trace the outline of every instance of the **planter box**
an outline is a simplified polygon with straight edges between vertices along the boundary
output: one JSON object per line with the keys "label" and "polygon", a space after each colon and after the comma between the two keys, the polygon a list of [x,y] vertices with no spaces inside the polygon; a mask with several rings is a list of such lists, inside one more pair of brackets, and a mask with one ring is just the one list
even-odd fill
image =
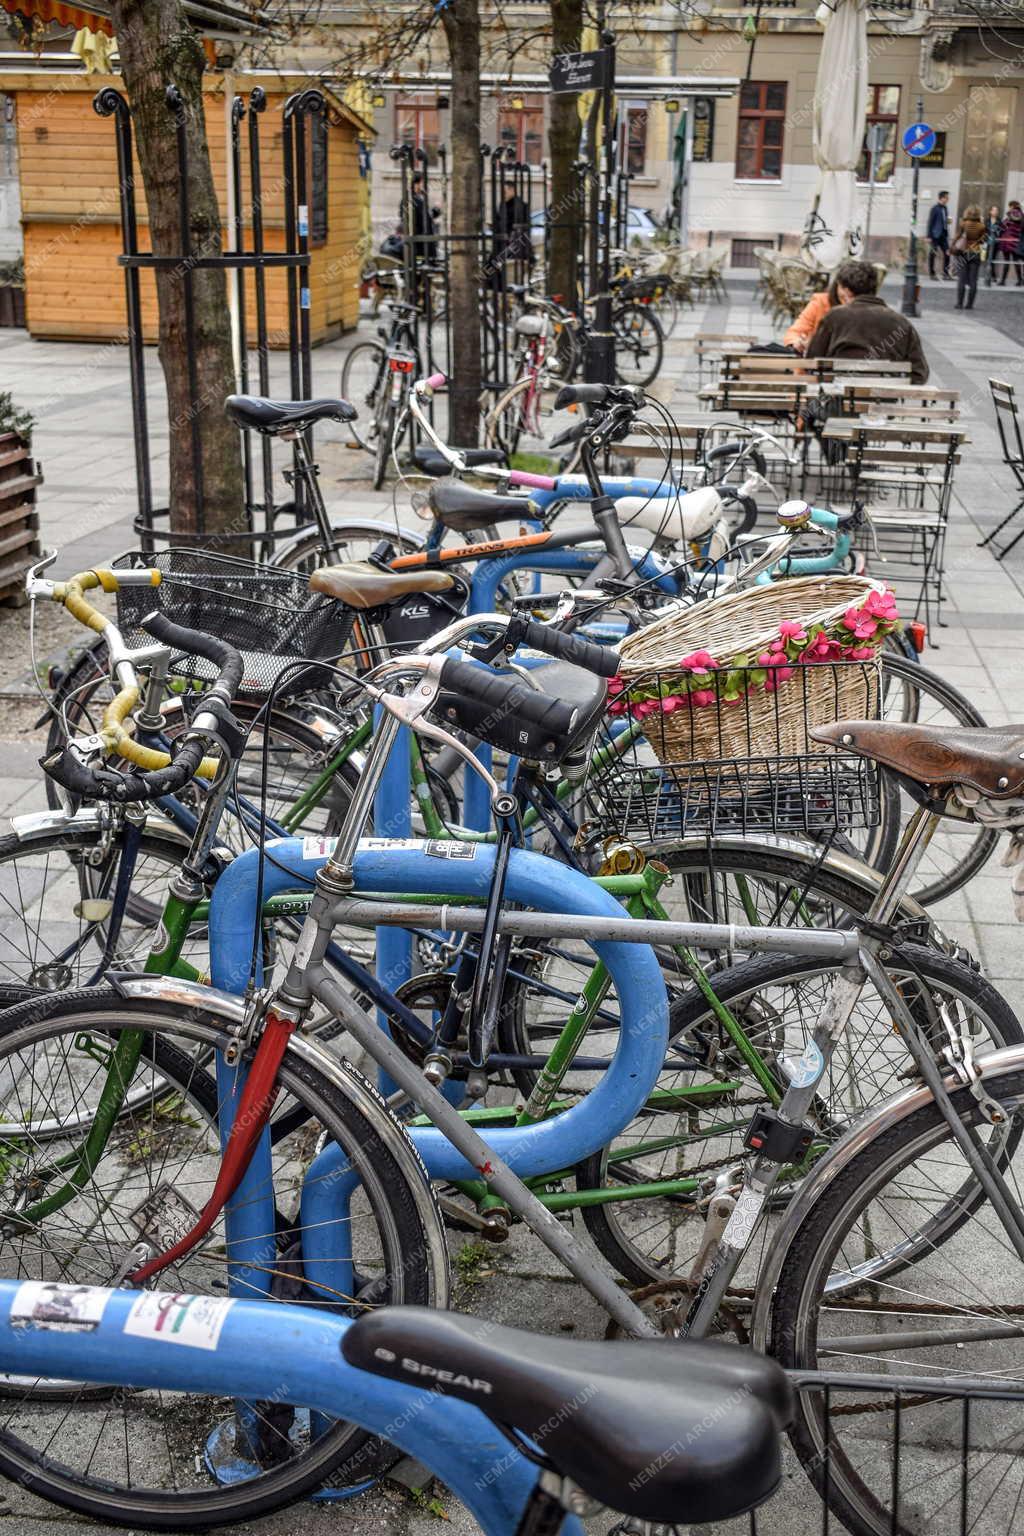
{"label": "planter box", "polygon": [[26,323],[25,296],[24,288],[11,285],[0,285],[0,327],[24,327]]}
{"label": "planter box", "polygon": [[24,573],[41,555],[38,533],[38,514],[36,504],[36,490],[43,478],[32,455],[29,442],[18,433],[0,433],[0,600],[17,606],[24,602]]}

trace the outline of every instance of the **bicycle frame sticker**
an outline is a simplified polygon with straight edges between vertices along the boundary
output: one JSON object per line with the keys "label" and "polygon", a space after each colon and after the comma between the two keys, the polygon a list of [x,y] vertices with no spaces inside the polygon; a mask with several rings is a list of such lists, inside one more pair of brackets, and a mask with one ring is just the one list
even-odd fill
{"label": "bicycle frame sticker", "polygon": [[801,1055],[796,1058],[784,1058],[783,1066],[790,1083],[794,1087],[809,1087],[819,1080],[825,1065],[823,1054],[812,1037],[807,1042]]}
{"label": "bicycle frame sticker", "polygon": [[[337,837],[307,836],[302,839],[302,860],[306,860],[326,858],[333,854],[337,844]],[[421,849],[423,840],[412,838],[370,838],[358,839],[358,851],[365,851],[385,849]],[[465,857],[468,855],[450,855],[454,857]]]}
{"label": "bicycle frame sticker", "polygon": [[722,1244],[734,1249],[744,1250],[749,1242],[766,1199],[766,1194],[750,1189],[744,1189],[739,1195],[732,1213],[722,1235]]}
{"label": "bicycle frame sticker", "polygon": [[216,1350],[227,1314],[235,1304],[235,1298],[220,1298],[182,1293],[144,1292],[138,1296],[125,1320],[123,1331],[125,1335],[147,1338],[210,1350]]}
{"label": "bicycle frame sticker", "polygon": [[19,1286],[11,1305],[9,1320],[12,1326],[28,1326],[65,1331],[91,1331],[98,1328],[111,1294],[110,1290],[96,1287],[29,1280]]}
{"label": "bicycle frame sticker", "polygon": [[478,845],[470,842],[465,842],[454,840],[432,839],[426,842],[424,850],[428,856],[453,860],[471,860],[476,858]]}

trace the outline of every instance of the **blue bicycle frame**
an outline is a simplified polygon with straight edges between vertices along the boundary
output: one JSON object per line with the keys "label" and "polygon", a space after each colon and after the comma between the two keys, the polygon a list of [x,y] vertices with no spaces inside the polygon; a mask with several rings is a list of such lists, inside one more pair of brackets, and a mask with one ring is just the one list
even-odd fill
{"label": "blue bicycle frame", "polygon": [[[488,1144],[525,1179],[571,1166],[602,1147],[641,1110],[663,1067],[668,1038],[668,999],[657,958],[648,946],[618,942],[593,946],[606,966],[620,1005],[620,1024],[614,1056],[596,1087],[564,1113],[530,1126],[491,1129]],[[485,898],[490,887],[496,849],[488,845],[472,845],[472,856],[455,861],[431,855],[428,841],[401,847],[374,846],[373,839],[357,855],[355,873],[358,890],[382,894],[425,894]],[[337,1146],[328,1146],[307,1171],[302,1200],[304,1258],[327,1294],[352,1294],[351,1256],[338,1251],[337,1239],[356,1180]],[[258,920],[257,850],[249,850],[228,866],[214,888],[209,917],[212,985],[233,993],[244,993],[249,980],[254,928]],[[236,1295],[265,1291],[266,1233],[274,1231],[269,1133],[265,1132],[242,1181],[225,1212],[230,1285]],[[512,853],[506,886],[507,900],[542,912],[621,917],[623,909],[614,897],[580,873],[539,854],[518,850]],[[307,888],[326,858],[311,855],[303,838],[269,842],[262,897]],[[433,1180],[469,1180],[480,1175],[437,1129],[417,1127],[409,1131]],[[244,1079],[238,1068],[219,1063],[222,1137],[227,1134]]]}
{"label": "blue bicycle frame", "polygon": [[[0,1369],[23,1376],[101,1382],[133,1388],[262,1400],[273,1391],[275,1400],[310,1409],[329,1418],[349,1420],[377,1434],[428,1466],[468,1509],[487,1536],[513,1536],[540,1475],[493,1422],[471,1405],[360,1371],[342,1359],[341,1342],[351,1322],[322,1311],[283,1304],[238,1299],[218,1302],[226,1311],[213,1349],[124,1332],[137,1292],[92,1288],[100,1318],[95,1327],[70,1332],[39,1322],[11,1323],[12,1306],[23,1282],[0,1280]],[[566,1515],[558,1536],[584,1536],[578,1519]]]}

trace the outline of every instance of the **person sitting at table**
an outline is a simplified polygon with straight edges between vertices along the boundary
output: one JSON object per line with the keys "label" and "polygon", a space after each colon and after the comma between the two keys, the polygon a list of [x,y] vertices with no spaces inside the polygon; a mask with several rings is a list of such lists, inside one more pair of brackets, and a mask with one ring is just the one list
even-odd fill
{"label": "person sitting at table", "polygon": [[823,318],[838,303],[834,276],[826,288],[815,293],[793,321],[783,336],[783,345],[800,354],[805,354],[810,340]]}
{"label": "person sitting at table", "polygon": [[850,260],[841,264],[834,277],[839,303],[824,316],[811,338],[806,351],[806,357],[873,359],[880,362],[909,361],[911,365],[911,381],[915,384],[927,383],[929,370],[918,331],[907,319],[893,311],[877,294],[878,275],[875,267],[867,261]]}

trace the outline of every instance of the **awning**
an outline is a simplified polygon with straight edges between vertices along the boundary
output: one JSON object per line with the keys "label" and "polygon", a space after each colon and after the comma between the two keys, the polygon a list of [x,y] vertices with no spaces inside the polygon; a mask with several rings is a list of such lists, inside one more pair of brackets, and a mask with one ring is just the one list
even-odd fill
{"label": "awning", "polygon": [[30,22],[36,19],[45,24],[52,22],[78,30],[87,27],[96,32],[103,32],[112,37],[113,27],[109,17],[77,5],[62,3],[62,0],[0,0],[4,10],[9,14],[20,15]]}

